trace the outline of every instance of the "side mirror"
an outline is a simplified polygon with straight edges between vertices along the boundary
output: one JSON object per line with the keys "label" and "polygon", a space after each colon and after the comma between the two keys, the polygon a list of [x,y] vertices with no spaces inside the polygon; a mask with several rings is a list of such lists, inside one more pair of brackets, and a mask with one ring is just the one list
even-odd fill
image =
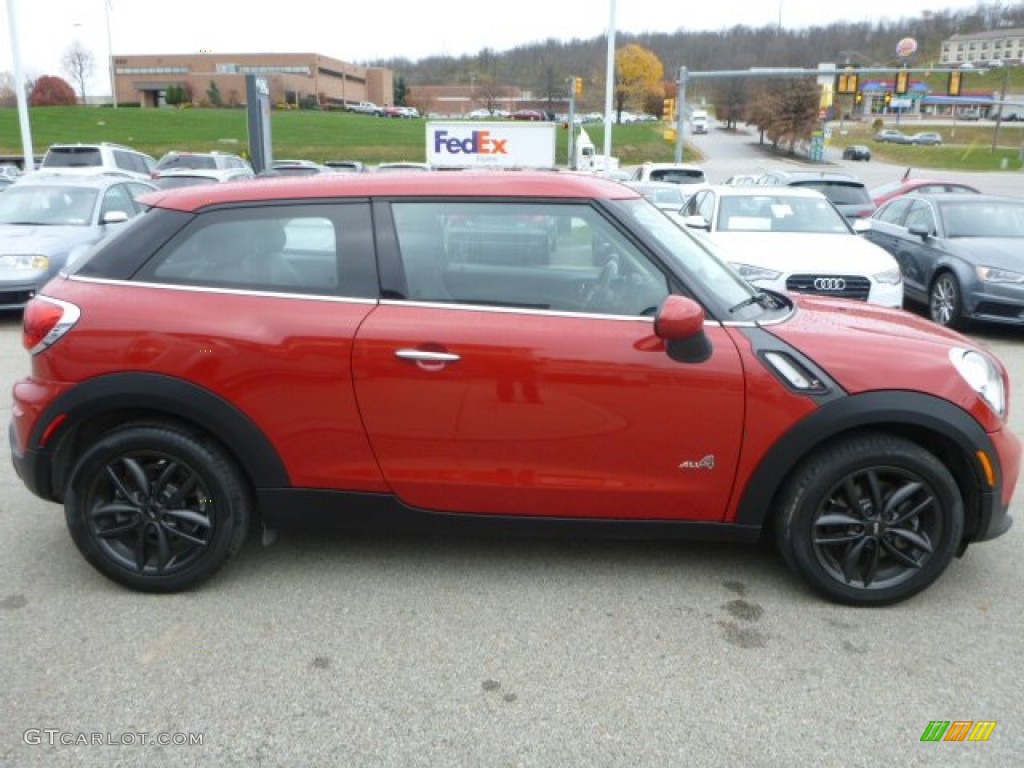
{"label": "side mirror", "polygon": [[699,363],[708,359],[712,351],[711,343],[704,331],[705,314],[703,308],[696,302],[686,297],[675,295],[671,295],[665,299],[654,318],[654,333],[666,343],[666,349],[670,358],[678,362],[689,363]]}
{"label": "side mirror", "polygon": [[856,233],[860,234],[872,230],[872,224],[870,218],[856,218],[851,223],[852,228]]}
{"label": "side mirror", "polygon": [[923,240],[927,240],[931,235],[931,230],[927,227],[915,224],[909,227],[908,228],[909,233],[922,238]]}
{"label": "side mirror", "polygon": [[128,214],[123,211],[109,211],[102,216],[101,223],[105,225],[108,224],[117,224],[126,222],[129,218]]}
{"label": "side mirror", "polygon": [[710,229],[710,224],[704,217],[697,215],[684,216],[683,223],[688,227],[694,229],[699,229],[709,231]]}

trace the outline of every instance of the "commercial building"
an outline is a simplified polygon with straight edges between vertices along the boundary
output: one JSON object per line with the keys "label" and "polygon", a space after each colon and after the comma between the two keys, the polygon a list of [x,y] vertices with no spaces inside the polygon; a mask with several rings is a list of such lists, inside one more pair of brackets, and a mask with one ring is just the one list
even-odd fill
{"label": "commercial building", "polygon": [[204,53],[190,54],[138,55],[114,56],[115,93],[119,104],[136,103],[144,107],[162,106],[168,87],[184,86],[194,104],[207,104],[217,101],[226,106],[239,106],[245,103],[245,76],[251,74],[265,77],[272,103],[298,105],[313,98],[323,107],[341,107],[346,104],[370,101],[382,105],[390,105],[393,99],[394,78],[391,69],[361,66],[313,53],[275,54]]}
{"label": "commercial building", "polygon": [[966,63],[985,66],[997,61],[1005,64],[1020,63],[1024,56],[1024,28],[994,30],[970,34],[955,34],[941,44],[940,65],[961,65]]}

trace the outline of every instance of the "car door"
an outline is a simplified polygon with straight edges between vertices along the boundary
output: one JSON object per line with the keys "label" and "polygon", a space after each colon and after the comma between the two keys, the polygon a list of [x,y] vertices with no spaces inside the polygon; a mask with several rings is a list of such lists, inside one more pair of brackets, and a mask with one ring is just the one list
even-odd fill
{"label": "car door", "polygon": [[[436,201],[425,203],[397,203],[376,213],[385,298],[358,329],[353,366],[356,394],[369,438],[388,484],[402,501],[417,507],[451,512],[605,518],[722,520],[731,491],[744,419],[743,373],[737,350],[723,327],[706,326],[715,352],[704,363],[686,364],[671,361],[653,328],[652,313],[669,292],[671,281],[647,253],[587,203],[553,205],[493,202],[483,205]],[[518,227],[523,220],[550,221],[557,236],[540,261],[531,246],[538,227]],[[500,230],[493,221],[503,216],[509,220]]]}
{"label": "car door", "polygon": [[[919,297],[926,297],[933,272],[935,259],[933,251],[932,242],[938,231],[934,209],[928,201],[921,199],[911,199],[909,208],[897,240],[897,249],[894,254],[904,275],[905,287]],[[920,232],[928,232],[928,237],[921,236]]]}
{"label": "car door", "polygon": [[908,282],[907,273],[907,249],[903,242],[908,238],[903,222],[914,198],[903,196],[894,199],[884,204],[870,219],[870,228],[862,234],[865,238],[889,252],[897,262],[903,275],[905,292],[920,299],[919,290]]}

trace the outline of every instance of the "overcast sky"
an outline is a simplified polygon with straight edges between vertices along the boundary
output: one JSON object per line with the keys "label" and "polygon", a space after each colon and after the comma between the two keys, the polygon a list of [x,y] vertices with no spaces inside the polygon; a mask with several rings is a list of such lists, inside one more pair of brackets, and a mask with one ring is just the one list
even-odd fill
{"label": "overcast sky", "polygon": [[[453,2],[449,0],[362,0],[330,3],[323,0],[287,0],[280,2],[205,0],[110,0],[109,23],[113,52],[117,55],[198,52],[310,52],[358,63],[380,58],[473,54],[486,47],[499,51],[548,39],[587,39],[604,34],[610,26],[612,0],[515,0],[511,2]],[[959,10],[977,7],[976,0],[636,0],[615,0],[616,31],[633,33],[724,29],[740,24],[753,27],[782,24],[785,28],[806,28],[842,20],[858,22],[921,16],[923,10]],[[9,11],[16,8],[20,56],[26,76],[61,75],[61,55],[77,38],[94,56],[97,63],[90,87],[109,94],[107,19],[107,0],[2,0],[5,9],[0,20],[0,71],[13,71]],[[665,62],[671,68],[686,62]]]}

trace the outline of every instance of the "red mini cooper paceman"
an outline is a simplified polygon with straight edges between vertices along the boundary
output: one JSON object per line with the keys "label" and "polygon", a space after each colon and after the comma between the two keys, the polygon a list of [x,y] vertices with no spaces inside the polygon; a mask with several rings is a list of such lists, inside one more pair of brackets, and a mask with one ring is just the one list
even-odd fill
{"label": "red mini cooper paceman", "polygon": [[1020,444],[1006,426],[1008,378],[1000,362],[965,338],[910,314],[828,297],[767,294],[754,288],[633,190],[600,179],[559,173],[460,173],[306,177],[191,188],[149,195],[150,211],[46,286],[24,311],[24,344],[31,354],[31,374],[16,384],[10,438],[15,469],[32,492],[64,505],[71,536],[86,559],[107,577],[135,589],[160,592],[188,589],[208,578],[238,550],[250,525],[325,524],[423,529],[441,526],[601,535],[753,540],[772,533],[785,559],[809,585],[836,602],[878,605],[903,600],[930,585],[968,544],[1004,534],[1020,460]]}

